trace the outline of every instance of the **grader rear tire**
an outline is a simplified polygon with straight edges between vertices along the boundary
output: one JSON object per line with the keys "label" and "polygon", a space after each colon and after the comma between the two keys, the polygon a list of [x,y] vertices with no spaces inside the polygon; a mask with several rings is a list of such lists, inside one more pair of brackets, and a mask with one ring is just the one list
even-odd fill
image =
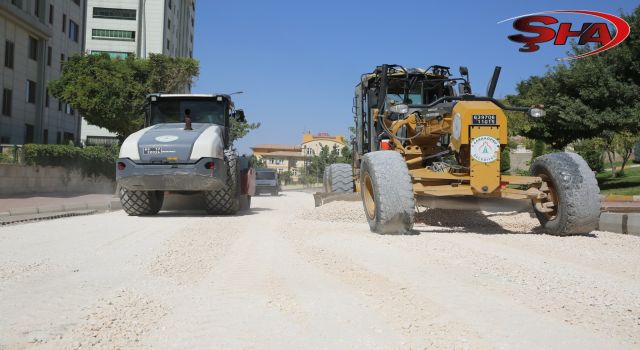
{"label": "grader rear tire", "polygon": [[406,234],[413,228],[415,214],[415,203],[411,180],[406,163],[401,155],[394,151],[376,151],[364,155],[361,168],[360,185],[364,209],[371,231],[382,234]]}
{"label": "grader rear tire", "polygon": [[338,163],[336,164],[331,164],[325,171],[326,181],[325,192],[342,193],[353,193],[353,173],[351,164]]}
{"label": "grader rear tire", "polygon": [[539,157],[531,164],[530,171],[532,175],[541,177],[546,184],[548,198],[539,205],[552,211],[542,212],[534,204],[534,211],[542,226],[548,234],[562,236],[589,233],[597,228],[600,212],[599,188],[594,174],[582,157],[574,153],[564,152],[543,155]]}

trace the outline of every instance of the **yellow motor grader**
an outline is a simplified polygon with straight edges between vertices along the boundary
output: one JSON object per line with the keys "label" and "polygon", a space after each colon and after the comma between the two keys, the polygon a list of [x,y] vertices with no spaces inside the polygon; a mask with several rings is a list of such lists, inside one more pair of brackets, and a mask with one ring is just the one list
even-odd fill
{"label": "yellow motor grader", "polygon": [[[515,176],[501,173],[500,164],[501,154],[508,142],[508,120],[504,111],[523,112],[534,119],[546,116],[542,106],[526,107],[507,106],[493,98],[501,67],[496,67],[485,96],[477,96],[472,93],[467,67],[460,67],[460,77],[452,77],[449,67],[435,65],[425,69],[404,68],[398,65],[385,64],[362,76],[355,90],[354,113],[356,134],[353,165],[337,164],[328,167],[324,176],[325,190],[329,192],[360,191],[363,205],[371,230],[378,233],[406,233],[413,228],[416,204],[438,208],[440,203],[448,203],[445,207],[451,209],[464,209],[468,199],[479,205],[478,210],[496,201],[530,200],[541,224],[548,234],[563,235],[588,233],[596,228],[600,212],[599,189],[594,175],[584,160],[576,153],[562,152],[539,156],[530,166],[530,176]],[[345,179],[349,179],[349,185],[345,187]]]}

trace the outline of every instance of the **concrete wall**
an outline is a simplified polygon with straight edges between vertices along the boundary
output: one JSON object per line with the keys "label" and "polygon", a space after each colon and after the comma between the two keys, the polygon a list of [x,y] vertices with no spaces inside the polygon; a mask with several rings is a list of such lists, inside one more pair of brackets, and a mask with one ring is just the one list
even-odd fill
{"label": "concrete wall", "polygon": [[116,183],[102,176],[96,177],[84,177],[79,170],[72,170],[60,167],[48,167],[26,166],[7,164],[0,164],[0,196],[36,193],[114,193]]}
{"label": "concrete wall", "polygon": [[522,170],[529,170],[529,164],[528,164],[531,160],[532,152],[524,153],[510,152],[510,159],[511,171]]}

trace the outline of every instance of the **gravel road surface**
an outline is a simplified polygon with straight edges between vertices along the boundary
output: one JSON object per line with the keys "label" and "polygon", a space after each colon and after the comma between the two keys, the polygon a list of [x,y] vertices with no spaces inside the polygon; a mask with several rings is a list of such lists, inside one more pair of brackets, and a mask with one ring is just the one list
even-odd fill
{"label": "gravel road surface", "polygon": [[382,236],[370,233],[359,202],[336,202],[314,209],[311,193],[284,192],[280,197],[254,197],[252,211],[236,217],[208,217],[199,213],[164,212],[154,217],[127,217],[122,211],[0,228],[0,349],[290,349],[313,348],[336,349],[420,349],[424,348],[465,349],[640,349],[640,238],[604,232],[566,238],[543,235],[529,213],[488,214],[431,210],[420,213],[413,236]]}

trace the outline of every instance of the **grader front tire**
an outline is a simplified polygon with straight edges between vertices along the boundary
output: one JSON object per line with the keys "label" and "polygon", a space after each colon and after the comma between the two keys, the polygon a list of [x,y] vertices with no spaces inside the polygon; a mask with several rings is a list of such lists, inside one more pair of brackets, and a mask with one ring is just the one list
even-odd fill
{"label": "grader front tire", "polygon": [[530,171],[533,176],[539,176],[544,180],[543,189],[549,198],[537,204],[534,201],[534,211],[541,224],[548,234],[562,236],[589,233],[597,228],[600,212],[599,188],[594,174],[582,157],[574,153],[562,152],[543,155],[537,158],[530,167]]}
{"label": "grader front tire", "polygon": [[411,180],[406,163],[401,155],[394,151],[378,151],[365,154],[363,158],[361,168],[360,185],[364,209],[371,231],[382,234],[405,234],[411,231],[414,223],[415,213],[415,203]]}

